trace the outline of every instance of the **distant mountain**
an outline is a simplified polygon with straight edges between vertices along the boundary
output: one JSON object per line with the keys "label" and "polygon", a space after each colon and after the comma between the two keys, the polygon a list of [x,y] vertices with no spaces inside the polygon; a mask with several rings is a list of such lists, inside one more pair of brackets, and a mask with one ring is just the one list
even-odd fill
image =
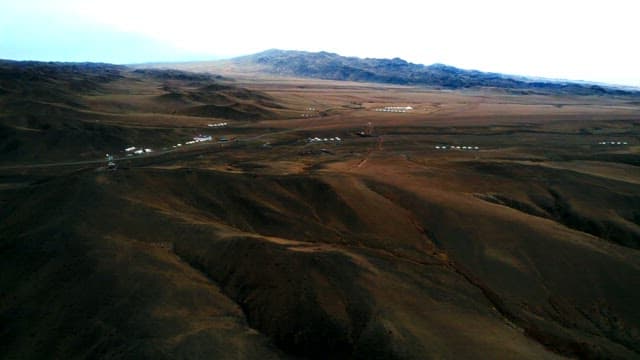
{"label": "distant mountain", "polygon": [[323,79],[373,82],[404,85],[421,85],[452,89],[479,87],[490,87],[506,89],[519,93],[544,92],[564,93],[582,95],[623,95],[640,94],[640,92],[597,84],[533,79],[523,77],[469,70],[465,70],[442,64],[425,65],[411,63],[399,58],[385,59],[346,57],[327,52],[292,51],[272,49],[259,53],[232,59],[228,62],[239,68],[249,68],[270,74]]}

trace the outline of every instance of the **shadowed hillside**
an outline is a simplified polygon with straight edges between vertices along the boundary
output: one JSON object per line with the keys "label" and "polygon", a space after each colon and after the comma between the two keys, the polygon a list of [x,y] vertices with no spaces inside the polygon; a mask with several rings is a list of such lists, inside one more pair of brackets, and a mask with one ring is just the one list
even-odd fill
{"label": "shadowed hillside", "polygon": [[[142,143],[157,150],[185,140],[206,130],[207,121],[230,120],[247,121],[280,117],[284,106],[265,94],[236,86],[231,80],[218,76],[170,70],[132,70],[126,67],[104,64],[82,63],[75,64],[1,61],[0,69],[0,162],[70,160],[96,159],[133,145]],[[157,121],[166,126],[156,126]]]}
{"label": "shadowed hillside", "polygon": [[[639,351],[635,305],[637,280],[640,276],[637,256],[535,218],[509,217],[510,209],[491,208],[479,200],[462,206],[463,198],[442,202],[440,197],[347,177],[328,178],[233,175],[203,171],[133,170],[102,174],[87,171],[68,177],[41,182],[3,209],[2,246],[13,257],[2,262],[3,286],[11,295],[2,299],[4,354],[29,354],[32,358],[116,356],[120,353],[144,357],[167,358],[186,356],[197,348],[199,356],[258,357],[279,355],[274,345],[290,354],[307,357],[420,358],[425,354],[459,357],[475,356],[532,358],[553,357],[535,340],[563,354],[584,357],[628,357]],[[43,219],[37,227],[30,225],[33,218]]]}

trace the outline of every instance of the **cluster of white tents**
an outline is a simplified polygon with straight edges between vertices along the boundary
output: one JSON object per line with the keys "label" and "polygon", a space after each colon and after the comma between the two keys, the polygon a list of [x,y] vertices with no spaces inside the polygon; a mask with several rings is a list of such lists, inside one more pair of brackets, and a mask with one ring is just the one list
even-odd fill
{"label": "cluster of white tents", "polygon": [[130,146],[132,147],[125,148],[124,150],[127,154],[127,156],[130,156],[134,154],[138,155],[146,153],[150,153],[154,151],[153,150],[149,148],[138,148],[134,146]]}
{"label": "cluster of white tents", "polygon": [[600,145],[625,145],[629,144],[625,141],[601,141],[597,143]]}
{"label": "cluster of white tents", "polygon": [[211,141],[212,141],[212,136],[208,136],[201,135],[194,137],[193,140],[189,141],[188,140],[185,144],[189,145],[202,142]]}
{"label": "cluster of white tents", "polygon": [[[128,156],[139,155],[153,152],[152,148],[146,148],[131,146],[124,149]],[[184,145],[189,145],[197,143],[211,141],[213,140],[212,136],[208,135],[199,135],[194,137],[189,141],[185,142]],[[183,143],[179,143],[171,147],[173,148],[183,147]],[[220,126],[224,126],[228,123],[220,123],[225,125],[219,125]],[[224,142],[223,138],[219,139]]]}
{"label": "cluster of white tents", "polygon": [[343,140],[339,137],[323,138],[316,137],[312,138],[308,138],[307,141],[311,143],[316,142],[329,142],[331,141],[338,142]]}
{"label": "cluster of white tents", "polygon": [[481,149],[477,146],[451,146],[441,145],[437,145],[436,144],[435,149],[440,150],[445,150],[449,149],[454,150],[477,150]]}
{"label": "cluster of white tents", "polygon": [[[207,136],[203,135],[199,135],[195,137],[194,136],[193,140],[188,141],[183,144],[188,145],[189,145],[202,142],[211,141],[213,140],[212,136],[208,135]],[[172,146],[172,148],[182,147],[183,145],[182,143],[178,143],[178,144]]]}
{"label": "cluster of white tents", "polygon": [[210,124],[206,125],[209,127],[221,127],[226,126],[229,124],[226,122],[222,122],[220,123]]}
{"label": "cluster of white tents", "polygon": [[413,110],[413,107],[409,106],[386,106],[388,107],[374,109],[376,110],[374,111],[381,112],[385,112],[404,113]]}
{"label": "cluster of white tents", "polygon": [[314,117],[318,116],[317,113],[313,113],[316,112],[317,111],[315,107],[309,107],[304,110],[312,113],[304,113],[303,112],[302,117],[308,118],[309,117]]}

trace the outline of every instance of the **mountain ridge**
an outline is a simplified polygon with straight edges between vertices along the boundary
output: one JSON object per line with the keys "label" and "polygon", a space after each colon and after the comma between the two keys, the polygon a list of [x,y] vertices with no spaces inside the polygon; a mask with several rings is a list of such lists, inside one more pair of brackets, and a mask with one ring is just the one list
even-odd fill
{"label": "mountain ridge", "polygon": [[579,81],[549,79],[463,69],[440,63],[429,65],[412,63],[397,57],[391,59],[348,57],[325,51],[315,52],[292,50],[269,49],[258,53],[225,60],[225,62],[242,68],[259,67],[260,71],[274,75],[307,77],[321,79],[371,82],[404,85],[430,86],[448,89],[459,89],[481,87],[490,87],[516,91],[566,93],[577,95],[640,95],[640,90],[609,84],[604,84]]}

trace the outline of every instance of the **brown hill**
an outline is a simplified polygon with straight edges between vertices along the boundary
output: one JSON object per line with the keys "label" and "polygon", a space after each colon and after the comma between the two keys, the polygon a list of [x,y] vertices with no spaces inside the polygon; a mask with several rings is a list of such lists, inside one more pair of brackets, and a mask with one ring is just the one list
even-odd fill
{"label": "brown hill", "polygon": [[[284,106],[265,94],[236,86],[229,79],[207,74],[196,74],[170,70],[132,70],[126,67],[98,64],[75,64],[2,61],[0,65],[0,88],[5,89],[0,96],[0,151],[0,162],[80,160],[99,159],[106,153],[113,153],[135,144],[158,148],[184,141],[206,129],[206,117],[211,123],[221,119],[236,120],[240,122],[281,117]],[[158,126],[149,121],[154,118],[163,125],[169,122],[173,126]],[[182,131],[190,127],[192,131]]]}
{"label": "brown hill", "polygon": [[[78,105],[31,97],[1,115],[0,140],[19,139],[23,143],[4,154],[0,178],[0,358],[65,358],[205,359],[322,358],[411,359],[438,358],[593,358],[630,359],[640,357],[640,267],[638,202],[640,198],[640,109],[631,97],[516,96],[499,91],[447,92],[405,87],[288,79],[229,80],[172,71],[126,72],[86,95],[73,94]],[[88,138],[95,153],[103,154],[131,142],[167,146],[202,132],[219,139],[138,156],[117,156],[115,171],[102,160],[77,163],[74,156]],[[187,108],[228,107],[244,114],[223,127],[207,126],[218,119],[177,114]],[[246,105],[269,110],[281,117],[249,120]],[[385,107],[412,106],[407,113],[384,112]],[[44,159],[60,159],[54,164],[36,165]],[[363,128],[371,129],[371,136],[357,136]],[[285,110],[268,104],[286,104]]]}
{"label": "brown hill", "polygon": [[[2,263],[3,285],[10,295],[2,301],[5,354],[23,354],[26,348],[33,357],[104,357],[122,354],[150,357],[188,356],[190,347],[196,347],[200,356],[231,356],[241,353],[250,358],[279,354],[270,343],[293,355],[314,357],[420,358],[422,354],[459,357],[471,356],[536,358],[552,356],[533,340],[564,354],[585,357],[633,357],[638,345],[635,286],[640,278],[637,254],[552,222],[459,194],[417,190],[414,185],[365,180],[350,176],[328,177],[232,175],[213,171],[127,170],[104,174],[87,171],[67,177],[45,181],[16,196],[3,211],[2,250],[13,255]],[[232,347],[224,351],[209,348],[214,343]]]}

